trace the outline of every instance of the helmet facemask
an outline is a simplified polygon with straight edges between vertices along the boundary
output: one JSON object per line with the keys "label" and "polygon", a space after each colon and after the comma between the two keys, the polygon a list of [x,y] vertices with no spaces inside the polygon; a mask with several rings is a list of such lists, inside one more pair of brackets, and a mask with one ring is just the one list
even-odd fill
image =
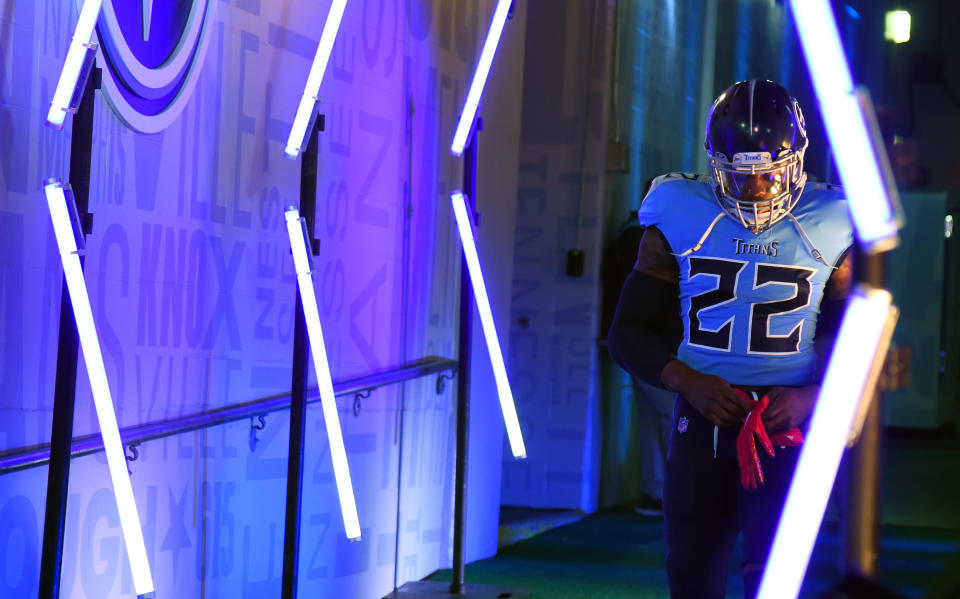
{"label": "helmet facemask", "polygon": [[724,210],[750,230],[757,233],[784,218],[794,208],[806,181],[806,175],[803,171],[803,155],[806,148],[805,143],[803,147],[783,150],[779,159],[771,159],[770,152],[746,152],[735,154],[731,160],[721,153],[708,153],[712,177],[717,189],[717,198]]}

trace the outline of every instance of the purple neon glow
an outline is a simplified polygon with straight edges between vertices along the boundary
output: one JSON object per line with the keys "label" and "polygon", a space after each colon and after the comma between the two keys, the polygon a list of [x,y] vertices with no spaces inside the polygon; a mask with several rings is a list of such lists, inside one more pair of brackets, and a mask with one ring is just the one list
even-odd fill
{"label": "purple neon glow", "polygon": [[451,200],[462,245],[465,256],[486,343],[492,366],[503,416],[512,453],[517,458],[527,457],[518,419],[515,404],[498,338],[490,304],[481,269],[476,244],[476,237],[464,194],[458,190],[451,194]]}
{"label": "purple neon glow", "polygon": [[861,287],[849,299],[811,421],[810,429],[803,447],[760,586],[758,599],[791,599],[798,595],[846,443],[861,402],[872,395],[896,323],[897,309],[891,305],[892,297],[888,291]]}
{"label": "purple neon glow", "polygon": [[88,45],[92,40],[97,19],[101,8],[102,0],[86,0],[80,10],[77,26],[68,48],[68,52],[53,97],[47,117],[47,123],[58,130],[62,129],[69,106],[70,99],[74,94],[86,55],[89,51]]}
{"label": "purple neon glow", "polygon": [[295,267],[313,361],[317,376],[318,387],[334,471],[339,500],[347,537],[353,540],[360,540],[361,532],[355,498],[337,408],[335,395],[320,320],[312,277],[308,244],[303,221],[297,208],[291,207],[285,211],[285,220]]}
{"label": "purple neon glow", "polygon": [[886,153],[884,148],[873,143],[868,126],[872,115],[865,114],[850,73],[830,3],[826,0],[791,0],[790,4],[801,44],[825,121],[828,136],[838,168],[860,244],[869,252],[886,251],[896,246],[902,219],[899,213],[895,186],[887,186],[883,175]]}
{"label": "purple neon glow", "polygon": [[296,158],[304,148],[306,136],[319,98],[319,90],[342,18],[347,0],[333,0],[324,26],[318,46],[294,120],[285,148],[285,155],[292,159]]}
{"label": "purple neon glow", "polygon": [[75,232],[70,215],[73,199],[60,180],[50,179],[44,182],[44,191],[54,230],[86,367],[118,511],[124,541],[131,569],[134,587],[139,598],[154,597],[154,587],[137,509],[127,469],[126,461],[104,363],[80,260],[80,254]]}
{"label": "purple neon glow", "polygon": [[482,94],[510,8],[511,0],[498,0],[490,27],[481,52],[480,58],[473,77],[460,118],[457,125],[451,147],[451,153],[459,157],[464,151],[479,105]]}

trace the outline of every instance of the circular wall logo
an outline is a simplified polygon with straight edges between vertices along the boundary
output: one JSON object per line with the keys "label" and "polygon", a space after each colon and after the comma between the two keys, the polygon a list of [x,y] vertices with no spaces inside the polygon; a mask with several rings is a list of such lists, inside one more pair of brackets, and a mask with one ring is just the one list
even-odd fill
{"label": "circular wall logo", "polygon": [[108,101],[119,116],[131,129],[146,133],[158,132],[170,125],[182,111],[194,88],[202,66],[217,0],[123,0],[116,2],[108,0],[103,3],[97,27],[100,43],[101,64],[105,64],[102,86]]}

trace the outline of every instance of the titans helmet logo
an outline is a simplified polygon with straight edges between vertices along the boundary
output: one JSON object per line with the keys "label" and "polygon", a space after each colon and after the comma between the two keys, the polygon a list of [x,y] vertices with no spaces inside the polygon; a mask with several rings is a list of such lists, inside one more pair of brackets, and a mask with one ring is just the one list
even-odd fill
{"label": "titans helmet logo", "polygon": [[108,0],[103,3],[97,29],[101,46],[101,63],[105,62],[103,90],[108,101],[120,118],[132,129],[146,133],[159,132],[171,124],[182,111],[192,93],[203,63],[217,0]]}

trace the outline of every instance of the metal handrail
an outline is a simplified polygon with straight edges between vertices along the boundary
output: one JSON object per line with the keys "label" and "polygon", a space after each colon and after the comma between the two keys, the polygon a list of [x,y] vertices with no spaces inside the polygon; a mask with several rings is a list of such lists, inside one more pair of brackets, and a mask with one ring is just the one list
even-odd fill
{"label": "metal handrail", "polygon": [[[174,419],[139,424],[121,429],[120,433],[124,446],[135,446],[143,442],[201,429],[289,408],[290,394],[280,394],[188,415]],[[357,394],[384,386],[447,371],[457,372],[458,361],[431,356],[391,369],[367,375],[334,381],[334,391],[337,396]],[[40,444],[0,453],[0,475],[41,465],[49,462],[50,444]],[[100,451],[104,448],[100,433],[74,438],[71,445],[71,459]],[[320,401],[316,386],[308,389],[307,404]]]}

